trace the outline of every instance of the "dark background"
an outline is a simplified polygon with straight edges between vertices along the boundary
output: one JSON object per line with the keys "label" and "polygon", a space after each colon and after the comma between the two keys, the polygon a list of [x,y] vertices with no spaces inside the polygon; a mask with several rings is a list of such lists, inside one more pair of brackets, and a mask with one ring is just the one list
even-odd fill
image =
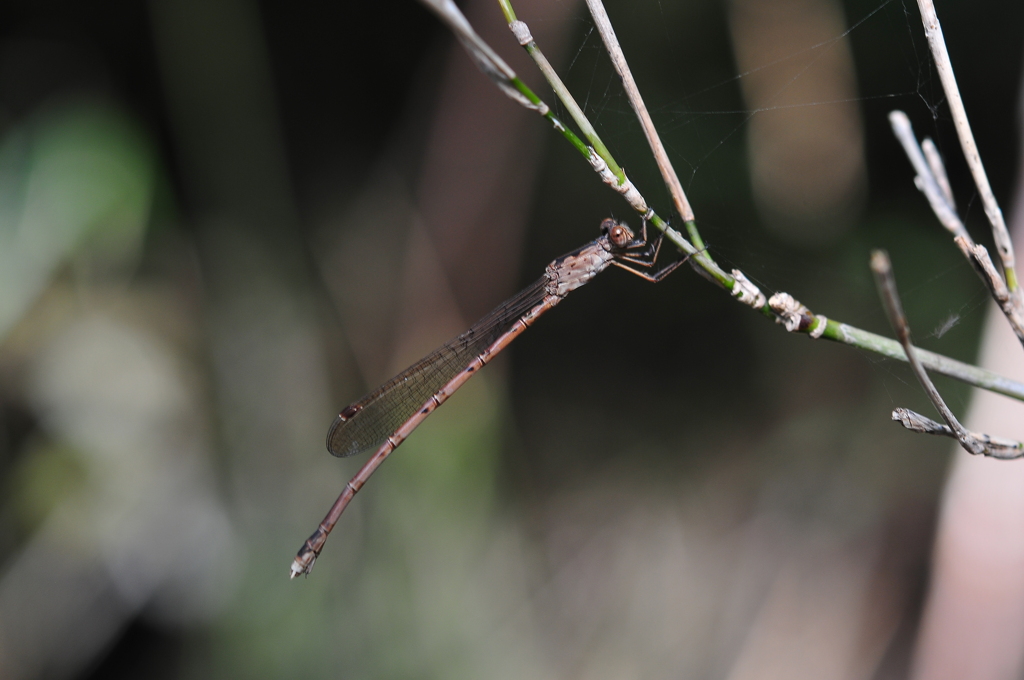
{"label": "dark background", "polygon": [[[9,677],[156,677],[407,676],[589,674],[596,668],[715,678],[735,669],[745,638],[787,577],[807,571],[864,606],[845,618],[855,644],[871,678],[904,669],[927,577],[933,520],[949,444],[910,436],[888,420],[895,405],[930,411],[904,367],[851,348],[789,335],[685,268],[657,287],[614,270],[580,291],[531,329],[463,400],[454,399],[386,465],[343,519],[311,577],[289,584],[284,567],[360,461],[335,461],[322,452],[321,438],[336,411],[536,277],[548,261],[592,238],[605,215],[638,221],[543,120],[517,111],[474,69],[433,16],[417,3],[8,2],[0,11],[0,132],[16,150],[43,138],[51,121],[99,115],[147,160],[147,209],[135,232],[91,223],[45,266],[45,282],[3,330],[0,551],[7,566],[0,589],[0,620],[10,629],[26,605],[3,592],[80,592],[84,604],[49,603],[0,648]],[[899,107],[944,151],[961,211],[977,239],[988,244],[982,211],[962,161],[913,4],[848,1],[841,6],[850,34],[868,186],[849,227],[826,243],[801,242],[765,228],[752,196],[744,141],[751,114],[741,91],[725,5],[699,0],[686,3],[611,2],[608,9],[714,256],[725,268],[740,267],[767,293],[783,289],[827,316],[888,335],[866,265],[870,248],[889,248],[911,322],[923,347],[972,361],[985,305],[981,286],[928,211],[886,120]],[[159,339],[184,387],[190,420],[139,434],[143,442],[196,434],[186,449],[232,545],[181,567],[162,567],[131,597],[118,585],[106,515],[77,514],[87,532],[59,520],[68,500],[106,507],[94,479],[116,473],[80,452],[103,440],[77,441],[52,413],[60,388],[44,378],[65,331],[97,314]],[[962,91],[995,193],[1009,213],[1019,145],[1016,130],[1024,6],[993,0],[937,6]],[[671,206],[583,6],[562,2],[517,6],[633,181],[663,216]],[[484,37],[552,104],[494,5],[476,2],[466,11]],[[25,569],[25,555],[43,543],[57,574]],[[950,381],[939,382],[954,409],[962,413],[970,391]],[[143,516],[154,490],[120,506],[117,517]],[[204,584],[196,606],[175,605],[195,574]],[[114,361],[80,403],[121,380]],[[12,187],[36,167],[27,161],[0,167]],[[765,623],[801,650],[800,626]],[[941,337],[927,337],[953,313],[961,322]],[[173,525],[146,525],[148,539],[160,542]],[[799,589],[792,602],[829,602]],[[130,408],[110,421],[131,430]]]}

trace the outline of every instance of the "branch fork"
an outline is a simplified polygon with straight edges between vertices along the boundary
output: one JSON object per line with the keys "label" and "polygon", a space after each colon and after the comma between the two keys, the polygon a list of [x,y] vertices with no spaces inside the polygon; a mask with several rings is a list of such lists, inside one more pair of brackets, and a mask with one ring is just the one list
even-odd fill
{"label": "branch fork", "polygon": [[898,293],[889,256],[884,250],[874,250],[871,256],[870,266],[891,325],[909,360],[910,366],[929,399],[947,425],[938,423],[905,408],[899,408],[893,411],[892,418],[908,429],[917,432],[954,437],[965,450],[973,455],[983,455],[1005,460],[1024,457],[1024,443],[969,431],[960,423],[944,401],[925,370],[912,343],[910,329]]}
{"label": "branch fork", "polygon": [[[919,144],[908,117],[903,111],[895,110],[888,114],[891,126],[916,172],[915,185],[925,196],[938,220],[954,237],[954,242],[979,275],[1010,324],[1019,340],[1024,344],[1024,310],[1019,287],[1015,292],[1010,289],[1010,282],[1015,280],[1011,270],[1004,268],[1005,277],[998,272],[986,248],[974,242],[956,211],[955,204],[942,160],[931,140],[926,138],[923,143]],[[993,234],[998,233],[998,228],[993,225]]]}
{"label": "branch fork", "polygon": [[[915,185],[925,196],[938,220],[953,236],[954,243],[979,275],[1020,341],[1024,346],[1024,299],[1016,278],[1013,247],[1002,213],[993,194],[973,136],[932,0],[918,0],[925,32],[952,115],[963,152],[982,200],[1003,268],[1002,275],[996,268],[986,248],[974,242],[959,217],[942,159],[933,142],[927,138],[919,145],[907,116],[901,111],[892,111],[889,116],[891,126],[916,172]],[[900,303],[888,254],[876,250],[871,256],[871,267],[891,324],[901,343],[918,380],[946,424],[942,424],[904,408],[894,410],[891,417],[911,431],[955,438],[968,453],[1006,460],[1024,457],[1024,443],[969,431],[959,423],[941,397],[925,371],[910,340],[910,330]]]}
{"label": "branch fork", "polygon": [[[682,218],[688,238],[669,226],[668,222],[655,212],[624,172],[538,46],[527,24],[516,16],[510,0],[497,0],[517,42],[527,51],[582,134],[582,139],[551,111],[550,107],[516,76],[515,72],[476,34],[452,0],[420,0],[446,22],[481,69],[507,95],[521,105],[540,113],[584,158],[604,183],[624,197],[637,214],[664,233],[666,239],[689,256],[690,263],[698,273],[726,290],[739,301],[783,325],[790,332],[805,332],[813,338],[824,338],[874,352],[890,358],[907,361],[911,355],[895,341],[813,313],[787,293],[777,293],[769,299],[739,270],[725,271],[712,258],[698,230],[694,214],[643,101],[601,0],[587,0],[587,5],[635,113],[639,119],[676,211]],[[905,145],[918,173],[921,190],[984,280],[1024,339],[1024,308],[1011,265],[1012,255],[1008,239],[996,238],[1005,276],[1000,275],[984,247],[973,243],[959,219],[940,156],[928,139],[920,147],[915,140]],[[917,351],[918,360],[928,368],[976,386],[1024,401],[1024,385],[980,368],[926,351]],[[991,210],[986,201],[986,215],[1001,217],[1001,212]],[[913,139],[912,130],[906,139]]]}

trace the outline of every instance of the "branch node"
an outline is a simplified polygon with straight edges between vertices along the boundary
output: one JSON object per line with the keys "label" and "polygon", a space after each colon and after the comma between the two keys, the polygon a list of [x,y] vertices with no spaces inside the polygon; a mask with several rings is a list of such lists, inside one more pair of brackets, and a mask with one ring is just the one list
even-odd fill
{"label": "branch node", "polygon": [[898,337],[914,373],[929,399],[945,421],[945,426],[906,409],[896,409],[891,416],[913,431],[949,436],[958,440],[962,448],[971,454],[1006,459],[1021,457],[1024,453],[1024,446],[1019,442],[969,431],[960,423],[944,401],[927,374],[917,355],[917,350],[912,346],[910,329],[900,301],[888,253],[882,250],[874,250],[871,255],[871,268],[875,276],[878,289],[891,324]]}
{"label": "branch node", "polygon": [[607,163],[591,146],[590,149],[589,161],[593,168],[598,174],[603,182],[622,195],[636,212],[645,216],[651,210],[643,197],[624,173],[621,181],[609,167]]}
{"label": "branch node", "polygon": [[[794,332],[807,330],[815,320],[813,313],[805,306],[788,293],[781,292],[773,295],[768,301],[768,305],[777,316],[776,322],[783,325],[788,332]],[[827,322],[827,318],[824,323],[820,323],[814,330],[821,330],[816,337],[820,337]]]}
{"label": "branch node", "polygon": [[993,298],[1003,306],[1010,301],[1010,294],[1002,277],[996,269],[986,248],[982,245],[962,237],[955,237],[954,242],[975,268],[988,286]]}
{"label": "branch node", "polygon": [[518,20],[509,23],[509,27],[517,40],[521,46],[525,46],[534,40],[529,28],[525,22]]}
{"label": "branch node", "polygon": [[[967,432],[967,436],[976,444],[976,448],[967,448],[969,452],[975,455],[982,455],[1003,460],[1010,460],[1024,457],[1024,443],[1008,439],[988,435],[983,433]],[[898,407],[892,413],[892,420],[901,423],[903,427],[914,432],[948,437],[958,439],[956,432],[948,426],[933,420],[906,408]]]}
{"label": "branch node", "polygon": [[759,309],[765,306],[766,299],[763,293],[738,269],[734,269],[730,272],[735,280],[731,293],[735,297],[742,303],[747,305],[755,309]]}

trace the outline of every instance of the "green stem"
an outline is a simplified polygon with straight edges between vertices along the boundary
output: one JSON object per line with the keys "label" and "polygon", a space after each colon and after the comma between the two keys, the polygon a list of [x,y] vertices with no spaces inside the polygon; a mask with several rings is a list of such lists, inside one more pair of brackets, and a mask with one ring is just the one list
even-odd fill
{"label": "green stem", "polygon": [[[625,180],[625,174],[612,155],[584,113],[531,36],[530,40],[523,46],[542,72],[553,91],[562,103],[585,137],[594,149],[604,160],[621,183]],[[511,25],[518,21],[510,0],[498,0],[506,20]]]}
{"label": "green stem", "polygon": [[691,220],[685,223],[685,225],[691,241],[697,248],[702,249],[706,247],[696,227],[695,221]]}
{"label": "green stem", "polygon": [[517,17],[513,9],[509,0],[498,0],[500,8],[501,8],[507,23],[511,23],[517,20]]}
{"label": "green stem", "polygon": [[[1024,401],[1024,384],[1009,379],[987,370],[968,364],[919,348],[915,348],[919,359],[926,368],[969,384],[1019,400]],[[907,357],[902,347],[897,341],[829,319],[822,337],[902,361],[907,362]]]}
{"label": "green stem", "polygon": [[[532,38],[524,46],[592,146],[589,146],[563,124],[525,84],[516,77],[511,80],[514,87],[541,110],[552,125],[590,162],[592,153],[597,153],[605,162],[621,184],[625,181],[625,174],[615,160]],[[927,368],[969,384],[1024,401],[1024,385],[983,369],[925,350],[918,350],[918,357]],[[681,251],[687,253],[710,279],[731,292],[736,285],[736,278],[720,268],[708,254],[694,221],[687,221],[684,225],[691,240],[687,239],[652,210],[648,217],[650,224],[663,232],[666,238]],[[906,362],[908,357],[897,341],[881,336],[829,319],[821,337]],[[510,0],[497,0],[510,26],[517,19]],[[777,316],[768,304],[756,309],[763,315],[774,320]],[[1017,282],[1013,270],[1008,270],[1006,278],[1011,291],[1016,287]]]}
{"label": "green stem", "polygon": [[545,103],[518,77],[513,77],[509,81],[514,88],[524,96],[542,112],[543,117],[549,121],[556,130],[562,134],[564,138],[586,158],[590,158],[590,147],[585,143],[557,117]]}
{"label": "green stem", "polygon": [[1014,268],[1008,267],[1004,269],[1004,274],[1007,287],[1012,294],[1018,290],[1018,283]]}
{"label": "green stem", "polygon": [[[626,180],[625,174],[559,76],[531,36],[523,46],[537,65],[555,94],[566,108],[584,136],[590,143],[594,150],[605,162],[618,180],[620,187]],[[667,224],[656,216],[651,221],[656,227],[663,231],[679,249],[691,255],[720,284],[731,290],[733,283],[732,277],[721,270],[706,253],[700,254],[706,248],[694,221],[684,223],[690,238],[689,244],[676,232],[669,233]],[[514,25],[518,20],[510,0],[497,0],[506,20],[515,33]]]}

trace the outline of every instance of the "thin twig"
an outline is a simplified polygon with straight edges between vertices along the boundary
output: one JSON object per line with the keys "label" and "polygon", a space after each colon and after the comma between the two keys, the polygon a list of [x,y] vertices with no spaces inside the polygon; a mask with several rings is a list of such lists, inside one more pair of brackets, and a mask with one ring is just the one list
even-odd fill
{"label": "thin twig", "polygon": [[[968,384],[1024,402],[1024,384],[979,367],[969,364],[923,349],[915,348],[915,352],[918,358],[927,369],[958,380]],[[832,340],[899,361],[908,361],[907,354],[897,341],[830,319],[824,333],[823,338]]]}
{"label": "thin twig", "polygon": [[[909,409],[898,407],[892,413],[892,420],[899,422],[907,429],[915,432],[949,437],[956,440],[956,435],[948,426],[928,418]],[[990,452],[988,456],[1004,460],[1010,460],[1024,457],[1024,443],[1008,439],[990,436],[983,433],[969,432],[972,437],[986,445]]]}
{"label": "thin twig", "polygon": [[489,77],[510,97],[526,107],[541,110],[537,99],[524,99],[521,91],[514,83],[518,79],[513,69],[506,64],[501,58],[473,29],[453,0],[420,0],[427,6],[434,11],[457,37],[480,69]]}
{"label": "thin twig", "polygon": [[[694,214],[676,173],[671,163],[637,87],[603,4],[601,0],[587,0],[587,4],[614,66],[621,79],[629,101],[640,122],[664,181],[671,195],[677,211],[688,226],[695,221]],[[694,237],[695,225],[690,237],[702,248],[702,241],[698,236]]]}
{"label": "thin twig", "polygon": [[936,146],[931,138],[926,138],[921,142],[921,147],[929,167],[945,198],[951,209],[955,212],[956,208],[955,200],[952,191],[941,156]]}
{"label": "thin twig", "polygon": [[[749,299],[737,293],[736,279],[722,270],[707,253],[706,247],[697,230],[689,204],[663,149],[662,154],[678,188],[678,196],[686,212],[681,211],[688,232],[693,242],[688,241],[652,210],[615,160],[582,110],[551,65],[534,39],[528,25],[517,17],[510,0],[497,0],[515,37],[533,59],[556,95],[566,108],[592,146],[588,160],[601,177],[603,181],[625,197],[634,209],[654,226],[663,232],[669,240],[684,252],[691,256],[691,263],[703,269],[702,273],[743,300]],[[652,124],[651,128],[658,144],[662,144]],[[675,199],[679,210],[680,201]],[[669,189],[675,195],[670,184]]]}
{"label": "thin twig", "polygon": [[[536,111],[550,122],[587,160],[603,182],[625,197],[632,207],[653,225],[664,233],[667,239],[698,263],[709,277],[724,288],[732,291],[736,281],[708,257],[703,247],[696,247],[675,230],[649,207],[641,194],[627,178],[608,153],[612,166],[591,146],[586,144],[556,117],[545,102],[536,95],[472,28],[453,0],[419,0],[438,15],[456,36],[479,68],[510,98],[526,108]],[[620,175],[616,175],[612,167],[617,168]]]}
{"label": "thin twig", "polygon": [[[738,269],[726,274],[709,255],[696,227],[691,209],[644,105],[621,51],[609,49],[617,69],[623,78],[627,91],[636,95],[631,99],[644,127],[656,157],[660,148],[659,166],[680,213],[684,216],[685,224],[693,243],[687,242],[650,209],[639,192],[626,177],[618,165],[569,91],[548,61],[534,39],[528,25],[517,17],[510,0],[497,0],[512,32],[534,60],[554,91],[588,139],[594,144],[589,160],[604,182],[626,197],[635,210],[664,232],[670,241],[678,245],[688,254],[698,271],[725,288],[742,303],[770,315],[771,311],[766,304],[766,297]],[[604,23],[611,32],[610,39],[611,45],[619,46],[605,14]]]}
{"label": "thin twig", "polygon": [[593,150],[580,139],[557,118],[545,102],[536,95],[472,28],[468,21],[452,0],[419,0],[437,14],[459,40],[468,53],[483,73],[489,77],[509,98],[528,109],[535,111],[545,118],[575,148],[585,157],[589,157]]}
{"label": "thin twig", "polygon": [[961,425],[939,394],[920,361],[911,341],[910,329],[900,301],[888,254],[882,250],[876,250],[872,252],[870,263],[878,289],[891,324],[908,358],[910,366],[929,399],[941,415],[952,433],[966,451],[975,455],[984,455],[1005,458],[1004,447],[992,448],[988,442],[993,440],[985,434],[981,440]]}
{"label": "thin twig", "polygon": [[585,137],[604,160],[615,175],[621,180],[625,180],[625,175],[572,95],[549,62],[534,39],[527,24],[517,18],[510,0],[498,0],[510,29],[519,43],[532,58],[556,95],[566,109]]}
{"label": "thin twig", "polygon": [[983,202],[985,212],[992,226],[994,240],[1002,262],[1008,288],[1021,306],[1021,297],[1015,272],[1015,264],[1013,248],[1003,215],[994,196],[984,169],[957,84],[941,28],[932,0],[917,0],[925,32],[950,109],[965,157]]}
{"label": "thin twig", "polygon": [[[802,332],[813,338],[821,338],[841,343],[896,360],[908,362],[908,356],[899,342],[814,313],[803,304],[786,293],[776,293],[769,299],[768,304],[774,313],[777,321],[790,332]],[[919,348],[914,351],[921,363],[928,369],[974,386],[1024,402],[1024,384],[1004,377],[987,370]]]}
{"label": "thin twig", "polygon": [[[925,196],[941,224],[955,236],[962,236],[970,238],[966,229],[935,172],[933,164],[938,163],[941,167],[941,158],[936,155],[928,159],[918,142],[909,119],[903,111],[894,110],[889,113],[890,124],[897,139],[901,144],[916,173],[915,184]],[[941,177],[946,177],[943,169]]]}
{"label": "thin twig", "polygon": [[[703,250],[698,250],[651,209],[647,215],[651,224],[665,233],[666,238],[681,250],[694,256],[690,259],[699,265],[698,272],[729,291],[739,301],[784,324],[793,332],[803,332],[814,338],[828,339],[894,359],[907,361],[906,354],[897,342],[820,315],[813,315],[804,306],[797,315],[796,322],[766,302],[764,294],[737,269],[727,274]],[[993,373],[934,353],[917,350],[922,362],[930,369],[972,385],[1024,401],[1024,385]],[[594,158],[601,159],[592,146],[586,144],[562,123],[534,93],[499,59],[494,66],[480,67],[507,92],[504,82],[526,98],[528,107],[539,112],[594,166]],[[420,0],[441,16],[460,39],[476,61],[494,51],[490,49],[473,51],[478,37],[472,38],[461,34],[470,26],[451,0]],[[603,173],[614,176],[606,162]],[[514,100],[523,104],[519,96],[512,96]],[[498,0],[505,5],[510,0]],[[796,302],[796,309],[803,307]]]}
{"label": "thin twig", "polygon": [[974,242],[956,212],[942,159],[929,139],[923,146],[919,145],[908,117],[903,111],[895,110],[889,113],[891,126],[916,172],[915,184],[926,197],[934,213],[942,225],[953,234],[955,243],[977,272],[1004,314],[1021,343],[1024,344],[1024,308],[1019,303],[1019,298],[1012,295],[1005,281],[996,269],[985,247]]}

